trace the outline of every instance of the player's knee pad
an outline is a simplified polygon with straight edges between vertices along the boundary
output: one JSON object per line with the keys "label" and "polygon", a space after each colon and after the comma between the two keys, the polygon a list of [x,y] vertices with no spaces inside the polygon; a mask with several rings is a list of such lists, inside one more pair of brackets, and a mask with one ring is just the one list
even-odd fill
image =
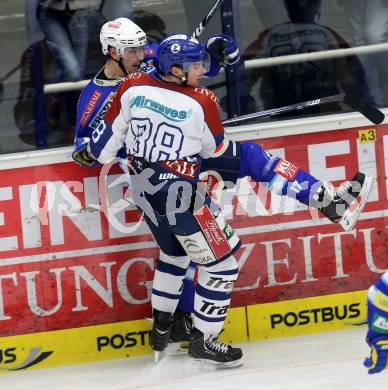
{"label": "player's knee pad", "polygon": [[186,235],[177,234],[176,236],[185,251],[192,261],[200,265],[210,266],[226,259],[236,251],[240,247],[241,243],[237,235],[228,223],[224,219],[222,215],[219,211],[213,213],[209,206],[204,205],[192,215],[195,220],[195,230]]}
{"label": "player's knee pad", "polygon": [[186,274],[186,270],[190,260],[187,256],[175,257],[167,255],[161,251],[159,260],[158,260],[153,281],[152,296],[152,307],[161,311],[174,312],[180,298],[183,280]]}
{"label": "player's knee pad", "polygon": [[201,267],[198,276],[198,282],[196,287],[194,303],[194,315],[195,327],[201,330],[203,333],[217,335],[222,329],[230,304],[231,293],[239,272],[237,263],[233,255],[223,262],[209,267]]}

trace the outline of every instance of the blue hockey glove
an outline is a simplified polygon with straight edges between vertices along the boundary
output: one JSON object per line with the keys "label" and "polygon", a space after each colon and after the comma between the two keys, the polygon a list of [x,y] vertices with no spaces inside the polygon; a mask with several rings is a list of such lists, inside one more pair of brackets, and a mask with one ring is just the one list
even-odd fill
{"label": "blue hockey glove", "polygon": [[157,43],[153,43],[145,46],[144,50],[145,54],[144,58],[142,62],[139,67],[139,70],[146,73],[149,73],[155,69],[158,69],[157,52],[159,46]]}
{"label": "blue hockey glove", "polygon": [[82,137],[80,138],[76,138],[75,141],[74,150],[72,154],[72,157],[74,161],[83,166],[91,167],[94,166],[98,166],[100,165],[97,160],[95,160],[93,156],[89,153],[87,149],[90,139],[91,138],[86,137]]}
{"label": "blue hockey glove", "polygon": [[206,48],[210,55],[216,59],[217,59],[220,65],[228,68],[233,69],[240,65],[241,61],[238,47],[236,42],[233,37],[228,35],[223,34],[221,35],[217,35],[210,37],[206,44]]}
{"label": "blue hockey glove", "polygon": [[388,338],[376,339],[372,342],[367,338],[366,340],[371,349],[371,353],[369,358],[366,358],[364,362],[364,366],[368,368],[368,373],[373,374],[378,373],[388,368]]}

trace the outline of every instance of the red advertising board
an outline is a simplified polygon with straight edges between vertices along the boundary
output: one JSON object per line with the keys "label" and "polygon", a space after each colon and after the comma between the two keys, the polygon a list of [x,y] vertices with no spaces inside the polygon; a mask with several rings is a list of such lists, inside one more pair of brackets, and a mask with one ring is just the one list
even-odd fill
{"label": "red advertising board", "polygon": [[[139,226],[139,215],[134,205],[130,203],[125,179],[117,167],[111,170],[106,180],[99,175],[100,169],[82,168],[70,162],[41,166],[25,167],[3,171],[0,180],[0,336],[5,336],[139,319],[150,315],[150,292],[155,261],[158,255],[157,248],[144,224]],[[354,230],[347,232],[291,199],[281,198],[268,192],[264,185],[243,179],[233,191],[229,190],[223,193],[222,202],[226,218],[242,239],[244,245],[237,254],[241,270],[232,301],[234,307],[366,289],[388,266],[386,243],[388,146],[388,125],[333,131],[261,140],[260,143],[277,155],[323,180],[328,180],[336,184],[351,178],[357,169],[378,178],[362,215]]]}

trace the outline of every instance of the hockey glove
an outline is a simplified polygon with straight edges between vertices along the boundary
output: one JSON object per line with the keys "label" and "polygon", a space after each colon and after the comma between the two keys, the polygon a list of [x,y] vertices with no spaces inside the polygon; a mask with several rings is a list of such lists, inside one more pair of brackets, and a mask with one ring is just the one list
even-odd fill
{"label": "hockey glove", "polygon": [[368,374],[373,374],[378,373],[388,368],[388,338],[384,338],[376,339],[372,342],[367,337],[366,341],[371,348],[371,352],[370,357],[365,359],[364,366],[368,368]]}
{"label": "hockey glove", "polygon": [[89,153],[87,149],[90,139],[91,138],[85,137],[81,138],[76,138],[75,143],[75,149],[72,154],[72,157],[74,161],[83,166],[91,167],[94,166],[98,166],[100,165],[96,159]]}
{"label": "hockey glove", "polygon": [[155,69],[158,69],[157,54],[157,52],[159,45],[155,43],[153,43],[145,46],[144,51],[145,55],[143,60],[139,67],[139,71],[146,73],[149,73]]}
{"label": "hockey glove", "polygon": [[241,61],[238,47],[236,42],[233,37],[228,35],[223,34],[221,35],[216,35],[210,38],[209,39],[206,44],[206,48],[210,55],[216,59],[217,59],[220,65],[232,69],[234,69],[239,66]]}

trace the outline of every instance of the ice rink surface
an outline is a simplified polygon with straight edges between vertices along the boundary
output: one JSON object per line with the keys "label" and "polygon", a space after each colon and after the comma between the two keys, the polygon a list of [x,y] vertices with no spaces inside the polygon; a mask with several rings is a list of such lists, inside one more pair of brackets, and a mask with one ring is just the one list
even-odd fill
{"label": "ice rink surface", "polygon": [[157,364],[153,364],[151,356],[135,358],[41,370],[37,370],[7,374],[0,376],[0,390],[126,390],[130,389],[181,390],[200,390],[204,389],[219,390],[245,389],[276,390],[332,390],[388,390],[388,369],[380,374],[368,375],[362,364],[363,359],[370,353],[364,341],[365,327],[350,330],[243,344],[244,358],[244,365],[240,368],[216,370],[200,366],[185,356],[167,356]]}

